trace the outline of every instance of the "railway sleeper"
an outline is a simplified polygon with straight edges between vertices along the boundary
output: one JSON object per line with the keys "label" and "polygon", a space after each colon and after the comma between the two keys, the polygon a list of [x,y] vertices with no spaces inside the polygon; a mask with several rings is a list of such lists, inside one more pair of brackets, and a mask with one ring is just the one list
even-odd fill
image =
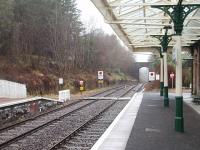
{"label": "railway sleeper", "polygon": [[92,147],[84,147],[74,146],[70,146],[62,145],[64,146],[60,146],[62,147],[58,149],[61,150],[63,149],[61,148],[66,148],[63,150],[80,150],[78,149],[83,150],[87,150],[91,148]]}
{"label": "railway sleeper", "polygon": [[[79,133],[76,135],[83,138],[88,138],[88,135]],[[98,135],[90,135],[90,138],[98,138],[100,136]]]}
{"label": "railway sleeper", "polygon": [[84,140],[88,141],[86,140],[96,141],[97,140],[99,136],[94,137],[96,138],[92,137],[84,137],[86,138],[82,137],[75,137],[72,139],[80,140]]}
{"label": "railway sleeper", "polygon": [[[93,129],[91,128],[90,127],[89,132],[94,133],[98,133],[96,134],[104,132],[106,130],[102,129]],[[85,131],[86,133],[88,132],[86,131]]]}
{"label": "railway sleeper", "polygon": [[76,145],[80,143],[94,143],[95,140],[93,139],[78,139],[74,138],[70,140],[71,144],[72,142],[76,143]]}
{"label": "railway sleeper", "polygon": [[77,146],[86,147],[90,147],[94,144],[89,142],[85,143],[82,143],[84,142],[79,143],[71,141],[70,141],[64,145],[71,146]]}

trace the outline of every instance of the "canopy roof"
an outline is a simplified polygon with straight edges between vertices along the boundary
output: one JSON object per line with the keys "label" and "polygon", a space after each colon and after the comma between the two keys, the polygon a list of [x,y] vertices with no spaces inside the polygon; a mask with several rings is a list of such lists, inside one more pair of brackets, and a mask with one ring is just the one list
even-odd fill
{"label": "canopy roof", "polygon": [[[156,38],[151,35],[164,35],[165,31],[164,26],[170,26],[173,28],[168,31],[168,35],[174,34],[173,26],[173,22],[169,16],[160,9],[152,8],[151,5],[177,5],[178,0],[91,0],[104,17],[106,23],[109,23],[115,32],[119,37],[128,47],[133,49],[137,48],[156,47],[160,47],[160,41]],[[182,46],[191,46],[200,39],[200,9],[197,9],[190,13],[187,17],[184,23],[184,28],[182,34]],[[200,0],[183,0],[183,4],[200,4]],[[176,41],[174,37],[172,37],[172,41],[168,44],[173,47]]]}

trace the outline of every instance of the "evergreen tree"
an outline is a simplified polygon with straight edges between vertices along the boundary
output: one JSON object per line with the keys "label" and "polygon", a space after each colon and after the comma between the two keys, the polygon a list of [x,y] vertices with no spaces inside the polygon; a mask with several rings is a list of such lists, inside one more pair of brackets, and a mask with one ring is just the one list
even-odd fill
{"label": "evergreen tree", "polygon": [[1,0],[0,3],[0,54],[5,54],[9,53],[8,51],[10,43],[11,43],[11,38],[13,27],[13,1],[11,0]]}

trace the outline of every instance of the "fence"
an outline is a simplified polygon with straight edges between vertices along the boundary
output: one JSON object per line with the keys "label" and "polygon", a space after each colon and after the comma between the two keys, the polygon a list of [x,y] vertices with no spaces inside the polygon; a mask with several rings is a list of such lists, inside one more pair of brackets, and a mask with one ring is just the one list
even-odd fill
{"label": "fence", "polygon": [[0,80],[0,97],[7,98],[23,98],[27,97],[27,94],[26,85],[24,84],[17,83],[5,80]]}

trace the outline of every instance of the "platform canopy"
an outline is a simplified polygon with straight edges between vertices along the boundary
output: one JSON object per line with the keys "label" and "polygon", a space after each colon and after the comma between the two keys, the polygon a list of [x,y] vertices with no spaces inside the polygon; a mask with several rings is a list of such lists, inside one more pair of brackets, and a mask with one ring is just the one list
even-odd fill
{"label": "platform canopy", "polygon": [[[178,0],[91,0],[96,7],[101,13],[104,17],[106,23],[110,24],[113,29],[120,39],[130,48],[134,50],[138,48],[150,48],[160,47],[160,41],[151,35],[164,35],[165,31],[164,26],[170,26],[173,28],[168,31],[169,36],[170,35],[174,34],[173,26],[174,28],[173,22],[169,16],[165,13],[159,9],[153,8],[152,9],[151,5],[177,5]],[[192,45],[200,39],[200,9],[196,9],[191,13],[189,14],[184,22],[184,28],[182,34],[182,46],[188,47]],[[182,4],[200,4],[200,0],[183,0]],[[174,36],[168,46],[174,46],[176,41]]]}

